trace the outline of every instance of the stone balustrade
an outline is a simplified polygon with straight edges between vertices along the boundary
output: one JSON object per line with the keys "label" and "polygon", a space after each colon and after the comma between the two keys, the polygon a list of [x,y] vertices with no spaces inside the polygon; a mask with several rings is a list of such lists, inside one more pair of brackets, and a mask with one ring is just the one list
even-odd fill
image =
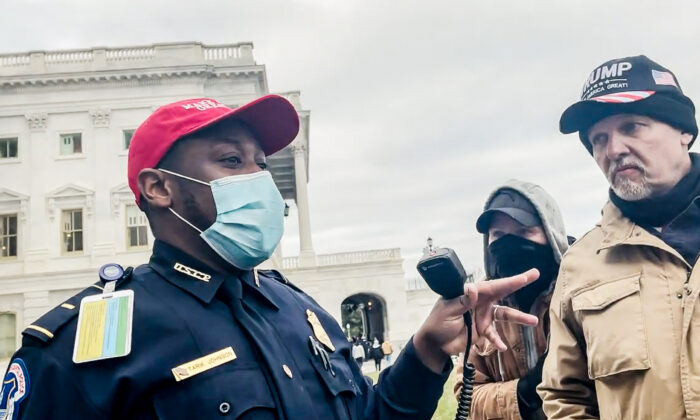
{"label": "stone balustrade", "polygon": [[238,45],[232,45],[227,46],[226,45],[222,46],[217,46],[207,47],[203,48],[204,59],[207,61],[228,60],[241,58],[242,51]]}
{"label": "stone balustrade", "polygon": [[252,43],[243,43],[219,45],[206,45],[195,42],[188,43],[174,43],[116,48],[95,48],[82,50],[38,51],[23,53],[0,54],[0,76],[59,73],[64,72],[117,70],[127,68],[139,68],[181,65],[204,65],[208,64],[221,65],[255,65],[252,51],[253,47]]}
{"label": "stone balustrade", "polygon": [[405,290],[410,291],[415,291],[428,289],[428,285],[422,278],[418,277],[413,277],[405,279]]}
{"label": "stone balustrade", "polygon": [[135,47],[133,48],[124,48],[105,50],[105,57],[107,62],[114,61],[134,61],[143,60],[147,61],[152,59],[155,55],[155,49],[152,47]]}
{"label": "stone balustrade", "polygon": [[30,56],[27,54],[21,55],[17,55],[7,54],[5,55],[0,55],[0,67],[8,67],[21,66],[25,66],[30,64]]}
{"label": "stone balustrade", "polygon": [[45,63],[49,65],[54,64],[61,64],[78,63],[91,62],[93,59],[93,51],[70,51],[66,52],[50,52],[44,53],[43,57]]}
{"label": "stone balustrade", "polygon": [[[392,248],[388,249],[372,250],[319,255],[316,258],[316,266],[320,267],[325,266],[352,264],[357,264],[396,260],[401,260],[400,248]],[[282,269],[295,269],[300,267],[298,257],[286,257],[282,259]]]}

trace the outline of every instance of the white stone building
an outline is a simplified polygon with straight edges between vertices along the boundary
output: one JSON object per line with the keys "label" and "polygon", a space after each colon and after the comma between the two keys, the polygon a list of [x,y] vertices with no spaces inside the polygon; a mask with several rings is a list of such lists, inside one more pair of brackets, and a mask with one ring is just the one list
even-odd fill
{"label": "white stone building", "polygon": [[[119,48],[98,48],[68,51],[41,51],[0,55],[0,371],[21,341],[21,331],[51,308],[98,280],[97,269],[106,262],[117,262],[126,267],[147,262],[153,238],[144,215],[136,207],[126,181],[127,147],[134,129],[159,105],[187,98],[208,96],[234,107],[268,93],[265,67],[254,62],[252,43],[212,46],[192,42]],[[279,188],[288,204],[297,207],[300,243],[299,256],[283,258],[279,251],[265,264],[282,270],[292,282],[304,289],[340,321],[348,317],[352,331],[358,331],[358,318],[367,335],[386,333],[397,345],[406,341],[427,314],[436,296],[419,284],[406,288],[399,248],[316,256],[313,248],[307,194],[310,113],[300,106],[299,92],[281,93],[295,105],[301,120],[301,132],[291,145],[271,157],[268,163]]]}

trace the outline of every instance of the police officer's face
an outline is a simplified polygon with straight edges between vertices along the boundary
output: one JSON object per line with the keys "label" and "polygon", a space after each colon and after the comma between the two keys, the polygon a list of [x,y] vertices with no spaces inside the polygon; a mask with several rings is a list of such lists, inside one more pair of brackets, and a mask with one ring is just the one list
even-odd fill
{"label": "police officer's face", "polygon": [[587,137],[593,149],[593,157],[607,178],[612,189],[618,196],[626,200],[638,200],[667,192],[686,174],[690,166],[690,160],[688,154],[688,145],[692,139],[692,134],[682,132],[664,123],[645,116],[619,114],[602,119],[590,128]]}
{"label": "police officer's face", "polygon": [[543,245],[548,243],[544,230],[541,226],[526,227],[512,218],[500,212],[493,215],[488,231],[488,245],[505,235],[510,234],[524,238]]}
{"label": "police officer's face", "polygon": [[[265,155],[250,130],[237,124],[222,123],[221,129],[214,132],[210,132],[200,137],[196,135],[178,142],[176,152],[168,160],[174,170],[181,174],[206,182],[233,175],[249,174],[267,169]],[[210,188],[205,185],[173,177],[176,182],[172,206],[178,212],[182,211],[184,217],[203,231],[213,224],[216,218],[216,208]]]}

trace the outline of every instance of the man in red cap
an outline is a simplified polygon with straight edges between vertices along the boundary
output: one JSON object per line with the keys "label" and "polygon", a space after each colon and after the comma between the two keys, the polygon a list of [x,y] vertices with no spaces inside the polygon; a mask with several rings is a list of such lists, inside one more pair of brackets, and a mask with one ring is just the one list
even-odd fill
{"label": "man in red cap", "polygon": [[[336,321],[315,302],[276,271],[259,271],[254,268],[270,256],[282,237],[284,202],[265,166],[265,157],[287,146],[298,133],[298,117],[290,102],[272,94],[233,110],[211,99],[191,99],[160,107],[136,130],[129,150],[128,180],[138,205],[147,215],[156,240],[150,263],[123,272],[117,264],[101,268],[101,281],[60,305],[24,331],[23,347],[14,355],[0,394],[0,417],[14,419],[64,418],[105,419],[205,419],[225,417],[243,419],[398,419],[430,419],[452,367],[449,356],[463,349],[466,339],[461,314],[475,308],[475,329],[500,349],[504,347],[493,326],[493,302],[536,279],[533,271],[504,280],[466,287],[464,295],[453,300],[440,300],[391,368],[386,369],[376,385],[364,377],[352,357],[350,345]],[[538,319],[509,308],[497,311],[499,319],[533,325]]]}
{"label": "man in red cap", "polygon": [[700,358],[698,354],[700,327],[700,273],[696,270],[700,241],[700,158],[688,151],[698,133],[693,102],[681,91],[678,81],[671,71],[643,55],[612,60],[596,68],[585,83],[581,100],[568,108],[561,117],[560,128],[563,133],[578,132],[581,141],[606,176],[610,186],[610,200],[603,209],[601,221],[569,249],[562,262],[550,308],[551,336],[539,391],[548,419],[684,419],[700,417]]}

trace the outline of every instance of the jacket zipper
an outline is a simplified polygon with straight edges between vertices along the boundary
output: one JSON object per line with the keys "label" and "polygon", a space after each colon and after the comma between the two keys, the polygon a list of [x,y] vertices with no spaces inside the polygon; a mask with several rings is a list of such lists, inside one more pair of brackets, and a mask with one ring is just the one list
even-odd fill
{"label": "jacket zipper", "polygon": [[537,357],[536,350],[534,343],[534,336],[533,327],[521,326],[521,331],[523,336],[523,340],[525,353],[525,357],[528,370],[534,367],[537,361]]}

